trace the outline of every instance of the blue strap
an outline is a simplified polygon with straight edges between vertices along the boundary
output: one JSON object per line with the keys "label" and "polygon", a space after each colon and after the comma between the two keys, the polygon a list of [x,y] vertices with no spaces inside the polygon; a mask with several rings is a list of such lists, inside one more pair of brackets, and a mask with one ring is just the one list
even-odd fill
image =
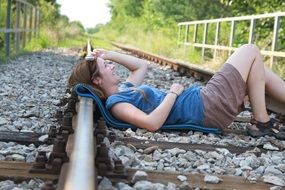
{"label": "blue strap", "polygon": [[[105,120],[108,125],[115,128],[120,129],[127,129],[125,128],[138,129],[135,126],[125,123],[114,118],[105,107],[102,102],[101,100],[96,94],[93,89],[90,85],[82,84],[77,84],[74,88],[74,89],[78,96],[92,98],[95,102],[100,111],[102,116]],[[206,133],[211,133],[220,134],[221,130],[218,128],[209,128],[190,123],[187,123],[183,124],[172,124],[164,125],[159,129],[168,130],[191,130],[198,131]]]}

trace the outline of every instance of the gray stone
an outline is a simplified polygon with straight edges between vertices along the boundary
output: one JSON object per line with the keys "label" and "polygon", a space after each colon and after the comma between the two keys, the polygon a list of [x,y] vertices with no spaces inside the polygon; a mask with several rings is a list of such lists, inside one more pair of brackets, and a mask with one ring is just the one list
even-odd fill
{"label": "gray stone", "polygon": [[277,165],[277,168],[284,173],[285,173],[285,164],[281,164]]}
{"label": "gray stone", "polygon": [[148,181],[139,181],[135,183],[133,187],[134,189],[139,190],[154,190],[154,186],[153,183],[152,183]]}
{"label": "gray stone", "polygon": [[145,149],[144,149],[143,153],[147,154],[151,154],[152,153],[160,147],[157,146],[153,146],[149,147]]}
{"label": "gray stone", "polygon": [[0,117],[0,126],[8,123],[8,120],[5,118]]}
{"label": "gray stone", "polygon": [[168,182],[167,187],[166,185],[165,190],[176,190],[176,185],[174,183]]}
{"label": "gray stone", "polygon": [[216,176],[210,175],[206,175],[204,178],[204,182],[209,183],[217,184],[218,183],[223,181],[223,180]]}
{"label": "gray stone", "polygon": [[263,148],[269,150],[279,150],[279,148],[275,146],[271,145],[273,144],[267,143],[263,145]]}
{"label": "gray stone", "polygon": [[127,184],[120,182],[116,184],[116,187],[120,190],[133,190],[135,189],[131,187]]}
{"label": "gray stone", "polygon": [[25,161],[25,157],[19,154],[14,154],[12,155],[11,156],[14,161]]}
{"label": "gray stone", "polygon": [[187,177],[183,175],[178,175],[177,178],[179,180],[182,182],[187,181]]}
{"label": "gray stone", "polygon": [[210,168],[211,167],[207,164],[204,164],[199,166],[196,168],[200,170],[205,170]]}
{"label": "gray stone", "polygon": [[98,188],[98,190],[116,190],[116,188],[112,186],[112,183],[108,178],[104,177],[103,178],[99,183]]}
{"label": "gray stone", "polygon": [[179,190],[192,190],[193,188],[192,187],[188,182],[184,181],[179,187]]}
{"label": "gray stone", "polygon": [[208,152],[205,156],[210,158],[214,158],[215,159],[220,160],[224,158],[224,156],[220,154],[215,151],[210,151],[212,152]]}
{"label": "gray stone", "polygon": [[133,176],[131,181],[132,183],[136,183],[137,181],[146,180],[147,180],[147,178],[148,176],[146,172],[142,171],[136,171],[136,172]]}
{"label": "gray stone", "polygon": [[0,161],[3,160],[5,160],[5,155],[4,157],[1,153],[0,156]]}
{"label": "gray stone", "polygon": [[157,161],[161,159],[161,155],[160,151],[156,150],[153,152],[153,160],[156,160]]}
{"label": "gray stone", "polygon": [[269,166],[265,169],[264,173],[265,175],[270,174],[278,175],[282,175],[282,172],[278,169],[274,167],[276,166]]}
{"label": "gray stone", "polygon": [[256,168],[259,167],[260,163],[260,162],[255,155],[251,155],[247,157],[246,156],[245,160],[241,160],[240,164],[238,164],[242,167],[248,166],[252,168]]}
{"label": "gray stone", "polygon": [[227,155],[231,153],[226,149],[224,148],[216,148],[216,150],[220,153],[221,153],[226,156]]}
{"label": "gray stone", "polygon": [[29,163],[35,162],[35,155],[33,154],[28,154],[26,157],[26,162]]}
{"label": "gray stone", "polygon": [[271,189],[269,190],[282,190],[283,187],[279,186],[274,186],[269,188]]}
{"label": "gray stone", "polygon": [[186,153],[186,151],[182,149],[176,148],[172,148],[174,149],[169,149],[167,150],[169,154],[170,152],[171,156],[177,156],[178,154],[182,154]]}
{"label": "gray stone", "polygon": [[233,175],[237,176],[241,176],[243,172],[240,168],[237,168],[235,174]]}
{"label": "gray stone", "polygon": [[48,137],[48,134],[44,135],[43,135],[39,137],[39,141],[43,142],[47,141]]}
{"label": "gray stone", "polygon": [[267,175],[263,176],[263,181],[267,183],[273,184],[279,186],[285,186],[285,181],[280,178],[275,176],[274,176]]}
{"label": "gray stone", "polygon": [[16,188],[16,186],[13,181],[9,180],[5,180],[7,181],[1,181],[0,184],[0,190],[10,190],[14,188],[15,186]]}

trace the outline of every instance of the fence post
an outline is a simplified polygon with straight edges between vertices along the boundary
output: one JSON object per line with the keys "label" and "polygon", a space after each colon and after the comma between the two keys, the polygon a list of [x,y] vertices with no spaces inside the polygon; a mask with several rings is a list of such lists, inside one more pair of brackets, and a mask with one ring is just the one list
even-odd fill
{"label": "fence post", "polygon": [[[220,22],[217,22],[216,25],[215,40],[215,46],[217,46],[219,42],[220,32]],[[217,50],[215,47],[214,52],[214,60],[216,60],[217,54]]]}
{"label": "fence post", "polygon": [[206,44],[207,39],[208,27],[208,23],[204,23],[204,27],[203,40],[202,45],[203,43],[202,50],[202,54],[201,52],[202,56],[202,60],[204,60],[205,49],[204,45]]}
{"label": "fence post", "polygon": [[194,26],[193,42],[194,43],[196,43],[197,39],[197,32],[198,26],[196,23]]}
{"label": "fence post", "polygon": [[188,41],[188,35],[189,29],[189,25],[186,25],[185,35],[184,42],[185,43],[189,42]]}
{"label": "fence post", "polygon": [[34,32],[33,30],[34,34],[34,37],[36,37],[37,29],[36,31],[37,27],[37,20],[38,16],[37,18],[38,10],[37,8],[34,8],[34,30],[33,28]]}
{"label": "fence post", "polygon": [[11,21],[10,19],[11,15],[11,0],[7,0],[7,8],[6,23],[5,40],[5,51],[6,63],[10,62],[9,61],[10,53],[10,37]]}
{"label": "fence post", "polygon": [[15,36],[16,54],[19,50],[19,46],[20,36],[20,28],[19,30],[20,26],[20,13],[21,5],[19,1],[17,1],[16,8],[17,6],[16,11],[17,9],[16,16],[16,28],[14,28],[18,31],[15,31]]}
{"label": "fence post", "polygon": [[250,24],[249,41],[248,39],[248,43],[250,44],[253,44],[254,42],[254,36],[255,24],[255,22],[256,24],[255,19],[251,19]]}
{"label": "fence post", "polygon": [[179,26],[178,29],[178,44],[179,46],[181,35],[181,27],[183,26]]}
{"label": "fence post", "polygon": [[38,14],[37,15],[37,37],[39,37],[40,27],[40,19],[41,13],[39,7],[37,10]]}
{"label": "fence post", "polygon": [[[276,16],[274,22],[274,28],[272,42],[272,46],[271,51],[275,51],[277,47],[278,43],[277,45],[278,36],[278,32],[280,25],[280,16]],[[270,68],[272,68],[274,60],[274,56],[272,55],[271,54],[270,61]]]}
{"label": "fence post", "polygon": [[189,25],[184,26],[186,27],[185,30],[184,44],[184,56],[186,54],[187,50],[188,35],[189,29]]}
{"label": "fence post", "polygon": [[25,47],[26,43],[26,36],[27,22],[27,6],[28,5],[24,4],[24,16],[23,31],[23,37],[22,35],[23,39],[23,49]]}
{"label": "fence post", "polygon": [[[234,39],[235,29],[235,21],[233,20],[232,19],[231,24],[230,39],[229,43],[229,47],[232,47]],[[228,54],[230,55],[231,54],[231,50],[230,49]]]}
{"label": "fence post", "polygon": [[198,25],[196,24],[194,25],[193,38],[193,44],[191,49],[192,49],[193,52],[195,50],[195,46],[194,45],[197,41],[197,37]]}
{"label": "fence post", "polygon": [[29,43],[31,41],[32,35],[33,29],[32,31],[33,27],[32,29],[33,25],[33,8],[34,7],[30,6],[30,15],[29,30]]}

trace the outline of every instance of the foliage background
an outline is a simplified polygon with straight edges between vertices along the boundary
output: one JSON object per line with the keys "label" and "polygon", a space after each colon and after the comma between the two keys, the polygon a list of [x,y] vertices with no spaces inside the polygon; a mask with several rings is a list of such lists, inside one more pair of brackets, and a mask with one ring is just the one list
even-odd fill
{"label": "foliage background", "polygon": [[[189,0],[185,1],[169,0],[111,0],[110,5],[112,16],[112,21],[100,29],[96,36],[125,44],[129,44],[142,49],[176,59],[182,59],[188,62],[198,64],[213,70],[217,70],[223,63],[227,56],[227,52],[220,53],[221,59],[217,64],[210,61],[202,63],[199,50],[184,49],[178,46],[178,30],[177,23],[187,21],[200,20],[218,18],[239,16],[269,13],[281,11],[285,12],[285,1],[273,0],[202,0]],[[253,42],[262,49],[270,49],[274,20],[272,19],[263,19],[256,22],[255,41]],[[233,46],[237,47],[247,42],[248,32],[248,27],[249,23],[239,23],[236,27],[236,37]],[[285,50],[285,21],[283,17],[280,24],[278,50]],[[230,24],[226,26],[222,26],[220,43],[225,45],[228,44]],[[273,69],[285,78],[284,59],[278,60]],[[208,33],[208,41],[214,40],[215,32],[215,28],[210,26]],[[198,35],[198,40],[202,41],[202,30]],[[269,58],[265,56],[265,61]]]}
{"label": "foliage background", "polygon": [[[285,11],[285,1],[275,0],[175,0],[110,0],[109,5],[111,13],[111,21],[104,25],[100,24],[91,28],[84,29],[81,23],[77,22],[70,22],[66,16],[60,15],[59,6],[55,0],[28,0],[28,2],[40,7],[41,11],[41,27],[40,36],[32,41],[25,49],[25,51],[31,51],[49,47],[82,47],[86,43],[86,39],[90,38],[94,47],[112,48],[108,42],[116,42],[133,46],[164,56],[175,59],[181,59],[188,62],[198,64],[214,70],[218,69],[225,58],[222,52],[220,63],[201,62],[200,54],[199,50],[192,51],[186,50],[178,45],[178,22],[218,18],[247,15],[269,13],[280,11]],[[257,22],[255,42],[261,49],[267,49],[271,47],[271,42],[272,30],[274,22],[268,18]],[[236,32],[237,36],[234,42],[234,46],[238,46],[246,42],[245,38],[248,36],[247,23],[242,23],[237,26]],[[278,50],[285,51],[285,22],[282,18],[279,34]],[[6,0],[0,0],[0,27],[5,26],[5,4]],[[273,69],[278,71],[285,78],[284,59],[280,59]],[[221,31],[221,43],[226,43],[228,33]],[[0,33],[0,44],[1,54],[4,46],[3,33]],[[214,32],[214,28],[209,28],[209,40],[213,40]],[[200,33],[199,38],[202,38]],[[224,26],[225,28],[230,26]]]}

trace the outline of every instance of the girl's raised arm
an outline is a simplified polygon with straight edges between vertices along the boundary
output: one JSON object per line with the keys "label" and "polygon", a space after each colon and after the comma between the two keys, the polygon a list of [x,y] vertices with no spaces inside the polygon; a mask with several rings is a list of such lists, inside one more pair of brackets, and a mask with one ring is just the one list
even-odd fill
{"label": "girl's raised arm", "polygon": [[97,49],[93,51],[93,52],[96,57],[98,57],[98,56],[104,59],[105,60],[110,60],[122,65],[128,69],[131,72],[128,78],[127,77],[127,81],[132,83],[137,86],[141,84],[145,76],[145,74],[147,70],[148,64],[147,65],[148,62],[144,60],[128,55],[112,51],[108,51]]}

